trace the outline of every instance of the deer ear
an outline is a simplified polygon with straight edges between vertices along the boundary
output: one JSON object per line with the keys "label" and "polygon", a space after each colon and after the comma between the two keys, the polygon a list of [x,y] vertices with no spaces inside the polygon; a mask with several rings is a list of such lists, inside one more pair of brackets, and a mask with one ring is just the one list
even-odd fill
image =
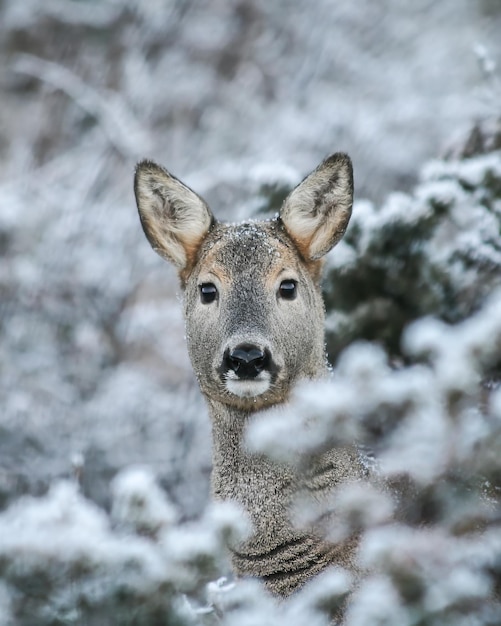
{"label": "deer ear", "polygon": [[180,272],[191,269],[199,247],[215,220],[209,208],[203,199],[163,168],[150,161],[141,161],[136,168],[134,186],[136,201],[143,229],[152,247],[159,255],[173,263]]}
{"label": "deer ear", "polygon": [[326,159],[292,191],[285,201],[280,213],[280,217],[288,233],[298,247],[302,255],[309,260],[317,260],[327,253],[344,235],[350,218],[353,198],[353,176],[351,159],[346,154],[336,153]]}

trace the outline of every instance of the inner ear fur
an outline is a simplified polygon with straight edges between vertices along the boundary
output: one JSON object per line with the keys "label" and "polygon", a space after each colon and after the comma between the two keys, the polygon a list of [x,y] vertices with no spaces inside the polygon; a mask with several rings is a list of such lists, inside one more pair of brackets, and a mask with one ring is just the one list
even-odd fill
{"label": "inner ear fur", "polygon": [[187,274],[194,265],[199,247],[209,231],[215,220],[206,202],[196,193],[162,167],[151,161],[146,160],[139,163],[136,168],[134,186],[136,201],[143,230],[152,247],[159,255],[173,263],[181,274]]}
{"label": "inner ear fur", "polygon": [[350,219],[353,200],[353,171],[350,157],[343,153],[335,153],[325,160],[291,192],[286,199],[280,212],[280,218],[286,230],[295,243],[304,258],[313,261],[321,258],[340,241],[346,230]]}

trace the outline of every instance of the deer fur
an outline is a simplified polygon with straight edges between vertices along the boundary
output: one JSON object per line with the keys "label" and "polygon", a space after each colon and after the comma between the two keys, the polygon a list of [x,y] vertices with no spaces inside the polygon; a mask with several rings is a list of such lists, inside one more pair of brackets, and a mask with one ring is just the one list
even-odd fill
{"label": "deer fur", "polygon": [[142,161],[136,168],[135,195],[143,229],[154,250],[177,267],[184,293],[184,307],[189,355],[201,389],[207,402],[212,423],[213,441],[212,491],[215,499],[237,501],[247,512],[254,528],[249,540],[231,548],[233,567],[238,576],[260,577],[273,593],[286,597],[327,566],[335,563],[354,570],[355,536],[339,544],[328,543],[314,528],[300,529],[292,523],[290,509],[298,493],[306,491],[321,499],[336,485],[365,475],[356,450],[340,447],[314,459],[308,471],[301,471],[247,451],[244,432],[252,419],[266,408],[286,403],[297,381],[325,376],[324,307],[319,283],[323,256],[342,238],[350,219],[353,193],[352,165],[348,155],[337,153],[328,158],[288,195],[277,219],[230,224],[218,222],[203,199],[163,168],[150,161]]}

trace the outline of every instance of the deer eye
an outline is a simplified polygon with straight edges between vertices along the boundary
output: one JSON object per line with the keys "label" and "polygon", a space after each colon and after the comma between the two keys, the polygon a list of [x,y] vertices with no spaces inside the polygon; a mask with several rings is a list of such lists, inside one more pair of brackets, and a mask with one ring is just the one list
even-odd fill
{"label": "deer eye", "polygon": [[279,293],[280,297],[287,300],[291,300],[295,299],[297,291],[297,282],[294,280],[285,280],[281,282],[279,289]]}
{"label": "deer eye", "polygon": [[200,292],[201,302],[204,304],[209,304],[216,300],[218,293],[216,286],[212,283],[204,283],[200,285]]}

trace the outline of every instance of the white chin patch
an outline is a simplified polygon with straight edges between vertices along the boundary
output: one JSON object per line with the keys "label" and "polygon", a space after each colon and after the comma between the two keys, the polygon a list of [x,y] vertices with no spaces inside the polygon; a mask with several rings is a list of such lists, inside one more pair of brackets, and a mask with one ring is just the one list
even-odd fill
{"label": "white chin patch", "polygon": [[226,382],[226,387],[229,392],[239,397],[245,398],[256,397],[265,393],[270,387],[270,379],[269,374],[261,373],[255,379],[247,380],[241,380],[236,377],[227,377]]}

